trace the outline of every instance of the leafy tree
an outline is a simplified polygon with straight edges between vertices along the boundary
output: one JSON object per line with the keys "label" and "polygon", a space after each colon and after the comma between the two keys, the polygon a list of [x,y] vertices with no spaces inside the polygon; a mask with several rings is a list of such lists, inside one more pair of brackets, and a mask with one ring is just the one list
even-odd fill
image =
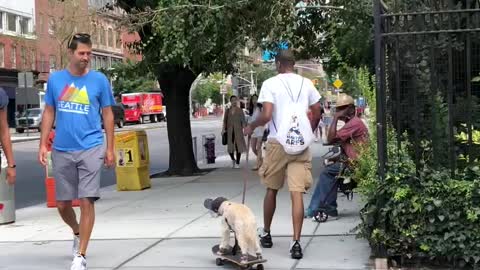
{"label": "leafy tree", "polygon": [[116,3],[129,13],[129,25],[139,32],[142,41],[134,45],[144,56],[144,63],[153,69],[164,93],[167,104],[168,135],[170,148],[168,175],[190,175],[199,172],[193,154],[189,113],[189,96],[190,88],[196,77],[202,73],[207,74],[218,71],[228,74],[236,70],[234,65],[241,54],[243,48],[248,44],[254,47],[261,44],[272,49],[281,40],[287,39],[293,35],[293,28],[296,15],[293,8],[295,0],[265,0],[259,1],[235,0],[120,0]]}
{"label": "leafy tree", "polygon": [[[302,58],[320,57],[328,60],[325,66],[326,70],[331,74],[337,72],[342,68],[350,67],[355,68],[366,66],[372,71],[374,66],[373,35],[373,2],[370,0],[337,0],[328,2],[328,7],[320,8],[308,8],[299,11],[300,20],[296,29],[296,43],[303,48],[302,53]],[[321,6],[325,5],[325,1],[321,0],[308,1],[313,5]]]}
{"label": "leafy tree", "polygon": [[112,80],[114,94],[117,96],[123,93],[140,92],[149,92],[157,88],[156,83],[157,85],[154,75],[150,72],[145,73],[142,68],[140,64],[128,60],[123,63],[117,63],[113,65],[111,69],[107,69],[103,68],[99,70],[104,73],[108,78]]}
{"label": "leafy tree", "polygon": [[89,11],[86,1],[76,0],[63,1],[59,0],[46,0],[49,12],[46,14],[41,14],[48,18],[47,24],[50,32],[50,36],[54,39],[60,51],[60,58],[59,60],[60,68],[64,68],[68,62],[67,53],[67,45],[74,34],[79,32],[86,33],[90,33],[92,29],[92,23],[96,15]]}
{"label": "leafy tree", "polygon": [[256,83],[259,90],[260,90],[262,85],[264,81],[276,75],[278,73],[272,68],[268,68],[261,66],[259,67],[254,69],[257,75],[256,76]]}
{"label": "leafy tree", "polygon": [[200,83],[195,90],[192,91],[192,100],[193,100],[201,104],[201,105],[205,104],[208,99],[211,98],[214,92],[219,92],[219,89],[220,85],[213,82],[209,80]]}

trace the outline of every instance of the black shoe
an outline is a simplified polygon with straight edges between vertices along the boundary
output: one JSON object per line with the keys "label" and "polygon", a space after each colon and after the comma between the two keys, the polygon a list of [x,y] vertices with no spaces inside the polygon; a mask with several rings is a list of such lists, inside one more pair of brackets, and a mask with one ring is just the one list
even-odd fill
{"label": "black shoe", "polygon": [[261,246],[264,248],[271,248],[273,245],[272,238],[270,232],[268,232],[262,231],[264,232],[259,235],[260,239]]}
{"label": "black shoe", "polygon": [[290,252],[291,254],[292,259],[302,259],[303,257],[302,248],[299,242],[297,241],[295,241],[295,242],[291,248]]}

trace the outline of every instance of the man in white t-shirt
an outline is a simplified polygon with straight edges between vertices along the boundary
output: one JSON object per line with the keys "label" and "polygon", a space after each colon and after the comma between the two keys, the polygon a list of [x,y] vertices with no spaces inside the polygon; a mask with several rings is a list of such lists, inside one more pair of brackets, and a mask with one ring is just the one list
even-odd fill
{"label": "man in white t-shirt", "polygon": [[305,109],[305,115],[310,108],[312,112],[311,126],[313,130],[317,127],[320,119],[320,95],[310,80],[294,73],[295,58],[291,50],[283,50],[278,53],[275,59],[276,67],[279,74],[265,81],[262,86],[258,102],[263,104],[263,111],[257,119],[246,127],[244,131],[246,135],[250,135],[256,127],[263,126],[268,123],[270,132],[266,148],[266,155],[259,172],[262,183],[266,186],[267,190],[264,200],[264,228],[260,235],[261,243],[264,248],[271,248],[273,245],[270,233],[270,229],[276,206],[276,198],[278,190],[282,188],[286,179],[291,194],[293,222],[294,231],[292,244],[290,248],[291,257],[300,260],[303,256],[300,239],[304,216],[303,195],[312,185],[311,164],[312,157],[308,147],[304,152],[297,155],[288,155],[276,138],[277,127],[282,126],[282,111],[292,104],[292,95]]}

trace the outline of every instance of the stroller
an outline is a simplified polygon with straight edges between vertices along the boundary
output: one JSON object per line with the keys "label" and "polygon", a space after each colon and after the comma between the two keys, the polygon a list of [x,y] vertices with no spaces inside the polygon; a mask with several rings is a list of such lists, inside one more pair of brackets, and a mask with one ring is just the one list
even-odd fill
{"label": "stroller", "polygon": [[340,167],[339,174],[334,178],[336,179],[335,183],[330,190],[325,198],[321,203],[314,215],[314,219],[318,222],[323,223],[327,221],[329,216],[327,212],[326,200],[335,192],[341,192],[346,196],[348,200],[353,201],[353,190],[357,187],[357,183],[349,176],[351,171],[351,162],[342,150],[340,146],[337,145],[330,148],[329,150],[323,157],[325,160],[325,165],[327,166],[336,162],[340,162]]}

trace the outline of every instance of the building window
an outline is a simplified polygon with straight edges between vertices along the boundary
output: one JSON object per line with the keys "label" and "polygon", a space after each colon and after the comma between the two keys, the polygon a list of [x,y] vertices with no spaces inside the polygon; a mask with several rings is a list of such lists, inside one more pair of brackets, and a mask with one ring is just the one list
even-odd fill
{"label": "building window", "polygon": [[22,68],[20,69],[27,68],[27,62],[26,49],[25,47],[21,47],[20,55],[21,57],[21,63],[20,68]]}
{"label": "building window", "polygon": [[43,16],[39,15],[39,23],[37,31],[39,35],[42,34],[43,34],[44,28]]}
{"label": "building window", "polygon": [[114,40],[113,31],[110,27],[110,29],[108,29],[108,47],[113,47],[111,48],[115,47]]}
{"label": "building window", "polygon": [[54,55],[50,55],[49,62],[50,66],[50,70],[55,70],[56,66],[56,56]]}
{"label": "building window", "polygon": [[96,58],[95,56],[91,58],[90,64],[90,68],[94,70],[96,69]]}
{"label": "building window", "polygon": [[4,44],[1,44],[0,42],[0,67],[3,68],[5,67],[4,58],[5,58],[4,55],[5,53],[4,48]]}
{"label": "building window", "polygon": [[0,29],[1,29],[5,28],[3,26],[3,21],[4,13],[0,12]]}
{"label": "building window", "polygon": [[46,55],[42,54],[40,56],[40,63],[39,61],[40,69],[39,67],[41,73],[42,72],[48,72],[49,70],[49,68],[47,66],[47,62],[45,60],[45,56]]}
{"label": "building window", "polygon": [[10,60],[11,58],[11,67],[15,69],[17,65],[16,64],[16,48],[14,45],[11,50],[11,55]]}
{"label": "building window", "polygon": [[105,29],[101,29],[101,45],[102,45],[106,46],[107,44],[107,31]]}
{"label": "building window", "polygon": [[117,31],[116,40],[116,48],[117,48],[121,49],[122,47],[122,41],[121,32],[119,31]]}
{"label": "building window", "polygon": [[30,33],[29,28],[29,23],[30,19],[25,17],[21,17],[20,20],[20,28],[21,34],[26,35],[24,34],[28,34]]}
{"label": "building window", "polygon": [[16,32],[17,30],[16,20],[17,16],[13,14],[8,14],[7,12],[7,21],[8,27],[7,27],[9,31]]}
{"label": "building window", "polygon": [[55,31],[54,32],[55,27],[55,23],[53,19],[54,18],[50,18],[49,20],[48,27],[48,33],[51,35],[53,35]]}
{"label": "building window", "polygon": [[31,53],[31,70],[36,70],[36,54],[35,50],[32,50]]}

